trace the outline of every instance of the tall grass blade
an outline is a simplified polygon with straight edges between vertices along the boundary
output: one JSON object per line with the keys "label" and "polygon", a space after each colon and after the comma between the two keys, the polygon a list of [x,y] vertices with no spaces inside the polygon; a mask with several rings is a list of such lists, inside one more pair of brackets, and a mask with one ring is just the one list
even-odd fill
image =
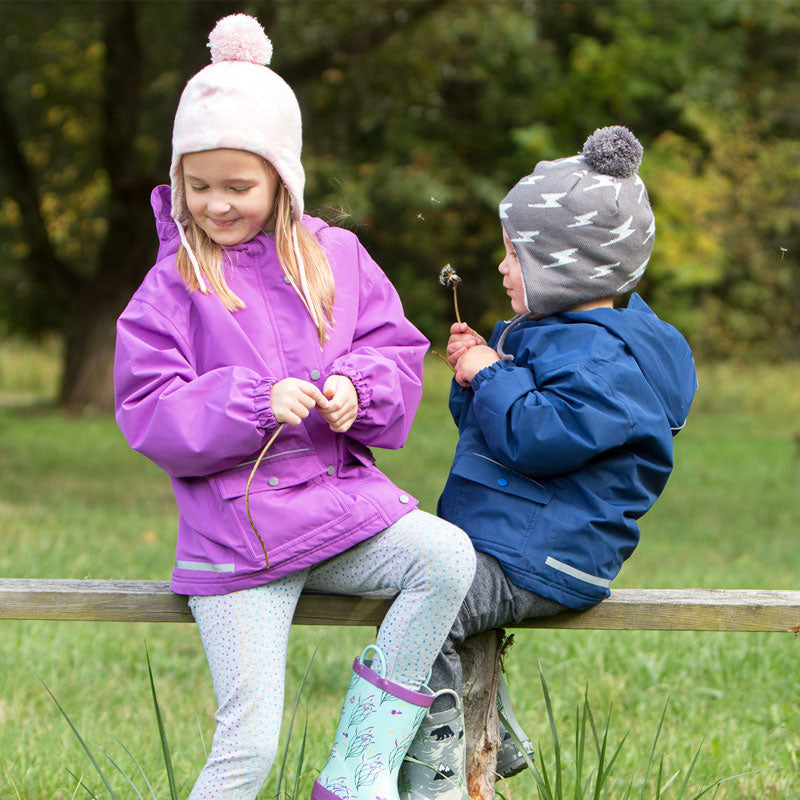
{"label": "tall grass blade", "polygon": [[705,787],[696,794],[692,796],[689,800],[697,800],[703,796],[713,788],[715,791],[712,800],[716,797],[722,784],[748,776],[758,774],[764,770],[753,770],[743,773],[741,773],[718,780],[711,784]]}
{"label": "tall grass blade", "polygon": [[655,800],[659,800],[662,796],[662,783],[663,777],[664,759],[663,754],[659,761],[659,769],[657,775],[657,782],[656,789]]}
{"label": "tall grass blade", "polygon": [[208,750],[206,746],[202,728],[201,723],[199,717],[196,718],[197,723],[198,731],[205,760],[207,760],[208,756]]}
{"label": "tall grass blade", "polygon": [[307,741],[308,721],[308,712],[306,711],[303,732],[300,748],[297,760],[295,778],[293,790],[292,800],[296,800],[299,796],[299,788],[304,762],[305,749]]}
{"label": "tall grass blade", "polygon": [[587,719],[588,693],[588,686],[584,694],[584,704],[582,713],[576,708],[576,716],[575,749],[576,757],[574,791],[574,800],[581,800],[584,796],[585,787],[581,786],[582,780],[584,760]]}
{"label": "tall grass blade", "polygon": [[115,768],[122,776],[124,778],[140,800],[144,800],[138,789],[131,779],[114,759],[106,752],[101,747],[101,751]]}
{"label": "tall grass blade", "polygon": [[[74,800],[74,799],[82,785],[82,779],[78,779],[78,783],[77,783],[75,788],[70,796],[69,800]],[[22,800],[18,790],[16,786],[12,782],[12,785],[15,790],[17,800]]]}
{"label": "tall grass blade", "polygon": [[83,788],[94,800],[99,800],[95,794],[83,783],[83,777],[79,777],[68,768],[66,770],[70,776],[74,778],[77,782],[75,790],[73,793],[73,798],[79,788]]}
{"label": "tall grass blade", "polygon": [[688,784],[697,762],[705,737],[696,751],[693,758],[680,789],[676,800],[682,800],[685,794]]}
{"label": "tall grass blade", "polygon": [[54,694],[41,678],[37,674],[37,678],[50,695],[61,714],[67,722],[86,753],[110,795],[113,800],[117,800],[116,796],[105,775],[90,749],[65,711]]}
{"label": "tall grass blade", "polygon": [[152,798],[152,800],[157,800],[155,793],[147,777],[147,776],[139,762],[134,755],[121,740],[115,737],[115,739],[131,759],[134,763],[146,784]]}
{"label": "tall grass blade", "polygon": [[[588,717],[596,750],[599,758],[605,762],[605,753],[607,746],[607,737],[610,724],[612,710],[610,707],[606,722],[603,741],[600,739],[591,706],[588,700],[588,692],[586,698]],[[604,770],[605,776],[601,784],[605,796],[608,792],[607,784],[614,766],[628,737],[628,732],[623,736]],[[632,790],[632,778],[626,793],[626,798]]]}
{"label": "tall grass blade", "polygon": [[658,741],[662,730],[669,701],[669,697],[668,697],[663,709],[653,742],[648,762],[646,769],[640,797],[640,800],[644,800],[644,794],[650,772],[654,759]]}
{"label": "tall grass blade", "polygon": [[301,700],[302,692],[320,643],[321,639],[317,642],[307,665],[297,693],[288,729],[282,758],[278,774],[275,793],[275,800],[280,800],[279,796],[285,770],[294,723],[297,711]]}
{"label": "tall grass blade", "polygon": [[608,773],[606,770],[606,754],[611,714],[610,709],[606,721],[603,735],[598,752],[598,763],[596,777],[595,788],[593,794],[593,800],[599,800],[601,791],[608,779]]}
{"label": "tall grass blade", "polygon": [[161,713],[154,681],[148,647],[145,643],[146,656],[149,678],[155,712],[163,756],[168,780],[171,800],[178,800],[177,790],[167,736]]}
{"label": "tall grass blade", "polygon": [[551,701],[540,662],[538,665],[541,683],[553,741],[555,760],[554,776],[555,784],[555,794],[554,796],[556,800],[563,800],[563,782],[560,744]]}

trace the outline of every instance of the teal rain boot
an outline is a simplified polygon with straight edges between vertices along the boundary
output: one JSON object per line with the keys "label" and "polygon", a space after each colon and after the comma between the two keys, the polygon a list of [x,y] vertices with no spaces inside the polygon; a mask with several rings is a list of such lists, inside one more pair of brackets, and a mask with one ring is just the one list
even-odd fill
{"label": "teal rain boot", "polygon": [[466,793],[466,742],[462,701],[457,692],[450,689],[443,689],[436,693],[435,698],[451,695],[454,702],[453,708],[435,712],[429,712],[423,720],[410,747],[399,774],[399,790],[401,800],[461,800],[469,797]]}
{"label": "teal rain boot", "polygon": [[[496,772],[500,778],[509,778],[528,768],[528,762],[523,754],[519,749],[501,720],[499,724],[500,731],[500,744],[498,750]],[[516,735],[529,759],[533,762],[534,756],[534,750],[528,737],[517,720],[513,710],[502,670],[499,675],[497,701],[498,714],[505,719],[508,726]]]}
{"label": "teal rain boot", "polygon": [[[433,695],[412,690],[385,678],[385,659],[377,646],[371,645],[353,663],[353,674],[347,691],[331,753],[312,790],[311,800],[398,800],[397,779],[399,768],[413,738],[433,699]],[[371,649],[377,657],[370,662],[364,658]]]}

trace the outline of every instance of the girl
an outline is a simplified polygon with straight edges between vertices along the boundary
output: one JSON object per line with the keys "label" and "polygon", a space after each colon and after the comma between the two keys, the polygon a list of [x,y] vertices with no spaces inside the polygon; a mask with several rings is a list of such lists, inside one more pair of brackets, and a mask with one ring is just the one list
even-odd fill
{"label": "girl", "polygon": [[398,594],[378,633],[371,659],[357,657],[334,748],[312,791],[314,800],[397,798],[396,772],[432,696],[423,683],[473,577],[474,553],[462,530],[414,508],[417,502],[378,471],[367,444],[398,449],[404,443],[421,395],[421,363],[428,343],[405,318],[396,291],[353,234],[304,215],[300,109],[291,88],[268,67],[272,45],[255,19],[237,14],[220,21],[209,38],[212,63],[187,82],[174,121],[171,187],[157,187],[152,198],[160,241],[159,259],[119,319],[115,368],[117,420],[128,442],[169,473],[179,510],[177,556],[171,586],[176,593],[188,595],[210,666],[219,711],[212,749],[190,798],[255,798],[275,757],[281,719],[287,642],[293,612],[301,590],[355,594],[384,590]]}

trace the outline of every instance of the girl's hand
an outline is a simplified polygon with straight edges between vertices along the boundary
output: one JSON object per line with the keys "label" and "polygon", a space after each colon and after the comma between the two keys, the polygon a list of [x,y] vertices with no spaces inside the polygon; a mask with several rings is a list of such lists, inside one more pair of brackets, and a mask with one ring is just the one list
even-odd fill
{"label": "girl's hand", "polygon": [[350,428],[356,418],[358,410],[358,397],[356,389],[350,379],[342,375],[333,374],[326,379],[323,389],[324,394],[327,399],[327,404],[325,408],[320,407],[320,412],[332,431],[339,433],[344,433]]}
{"label": "girl's hand", "polygon": [[294,426],[300,425],[304,419],[308,417],[310,410],[316,406],[322,411],[328,406],[328,400],[316,386],[309,382],[294,378],[286,378],[273,384],[270,397],[273,414],[278,422],[284,422]]}
{"label": "girl's hand", "polygon": [[469,387],[474,377],[477,372],[495,362],[500,360],[498,353],[487,345],[483,344],[473,346],[465,350],[455,365],[455,378],[458,384],[464,387]]}
{"label": "girl's hand", "polygon": [[479,334],[463,322],[460,323],[456,322],[451,326],[450,331],[451,334],[447,344],[446,353],[448,362],[454,371],[456,368],[456,364],[461,356],[471,347],[487,344],[485,339]]}

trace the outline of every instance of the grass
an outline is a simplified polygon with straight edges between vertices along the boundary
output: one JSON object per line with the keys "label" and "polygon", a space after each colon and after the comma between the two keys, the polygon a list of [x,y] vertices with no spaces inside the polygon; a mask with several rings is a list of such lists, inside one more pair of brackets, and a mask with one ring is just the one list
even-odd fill
{"label": "grass", "polygon": [[[561,732],[560,759],[575,764],[574,727],[587,685],[592,707],[604,721],[610,708],[609,753],[628,735],[614,763],[614,774],[633,778],[632,798],[640,798],[655,736],[667,698],[670,703],[658,741],[664,776],[680,773],[663,797],[675,799],[698,749],[687,796],[721,778],[758,769],[757,773],[719,786],[717,800],[796,800],[800,795],[800,643],[788,635],[661,632],[519,631],[506,663],[516,713],[534,742],[541,742],[538,760],[553,764],[553,744],[536,662],[547,678],[554,718]],[[178,797],[187,797],[213,734],[214,697],[199,638],[193,625],[4,621],[0,652],[0,799],[5,800],[68,800],[87,795],[78,779],[102,798],[104,790],[89,760],[35,674],[51,689],[93,752],[106,752],[130,774],[138,773],[127,748],[148,775],[158,798],[170,796],[143,652],[147,643],[169,742]],[[800,562],[796,536],[800,507],[796,490],[800,468],[800,364],[777,367],[714,366],[701,369],[701,390],[687,428],[676,440],[676,470],[662,499],[643,521],[643,541],[615,584],[620,587],[796,588]],[[175,509],[168,482],[159,470],[128,449],[110,417],[65,417],[49,405],[55,389],[57,347],[30,349],[16,344],[0,346],[0,577],[140,578],[167,579],[174,554]],[[375,633],[370,629],[297,628],[293,631],[288,664],[286,727],[294,712],[292,703],[318,640],[322,641],[304,685],[297,720],[309,715],[302,774],[285,774],[278,796],[297,785],[297,797],[308,796],[315,774],[327,757],[352,660]],[[446,408],[449,380],[445,365],[429,359],[425,399],[407,448],[397,453],[377,453],[380,466],[432,511],[456,441]],[[527,800],[536,796],[535,778],[527,772],[500,789],[509,800]],[[279,768],[276,764],[261,797],[275,798]],[[113,785],[119,797],[133,797],[121,779]],[[293,748],[304,740],[296,729]]]}

